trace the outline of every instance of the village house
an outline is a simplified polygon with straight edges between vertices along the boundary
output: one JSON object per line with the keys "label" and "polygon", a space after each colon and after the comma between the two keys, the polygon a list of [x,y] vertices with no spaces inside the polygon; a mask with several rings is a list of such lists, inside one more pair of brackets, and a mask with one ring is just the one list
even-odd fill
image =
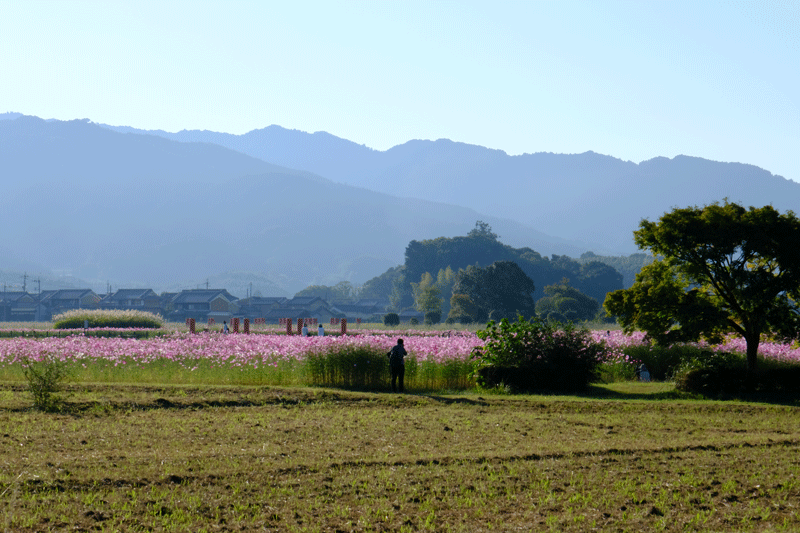
{"label": "village house", "polygon": [[37,297],[24,291],[8,291],[0,293],[0,321],[7,322],[36,321],[43,321],[48,320],[47,311],[39,302]]}
{"label": "village house", "polygon": [[244,318],[248,318],[251,320],[258,318],[266,318],[270,311],[284,304],[288,299],[284,297],[262,297],[251,297],[239,300],[237,303],[239,307],[239,315]]}
{"label": "village house", "polygon": [[171,302],[173,310],[168,313],[168,320],[182,322],[189,318],[193,318],[198,322],[204,322],[211,319],[220,324],[224,321],[229,321],[233,316],[237,316],[239,309],[237,303],[237,298],[229,293],[224,289],[194,289],[183,291],[177,294]]}
{"label": "village house", "polygon": [[158,314],[164,314],[160,296],[151,289],[120,289],[112,294],[107,295],[100,301],[99,305],[101,309],[110,310],[136,310]]}
{"label": "village house", "polygon": [[312,318],[323,324],[329,323],[331,318],[346,318],[345,314],[332,308],[325,300],[319,297],[295,297],[283,303],[279,309],[274,310],[270,317],[274,317],[274,312],[281,312],[288,313],[282,318]]}
{"label": "village house", "polygon": [[385,302],[375,299],[365,299],[354,302],[350,301],[336,301],[332,302],[332,310],[336,310],[345,315],[348,321],[352,323],[360,319],[364,322],[381,322],[388,306],[389,302]]}
{"label": "village house", "polygon": [[99,309],[100,297],[90,289],[63,289],[52,291],[41,291],[39,302],[45,309],[46,320],[51,320],[53,316],[70,310],[79,309]]}

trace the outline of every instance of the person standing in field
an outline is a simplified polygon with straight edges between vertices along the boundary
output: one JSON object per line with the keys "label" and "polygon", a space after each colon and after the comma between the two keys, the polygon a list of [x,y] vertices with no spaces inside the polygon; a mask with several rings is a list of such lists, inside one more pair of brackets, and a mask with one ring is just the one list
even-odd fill
{"label": "person standing in field", "polygon": [[322,337],[323,336],[325,335],[324,329],[322,324],[321,323],[318,327],[318,336]]}
{"label": "person standing in field", "polygon": [[308,328],[304,320],[304,322],[302,328],[301,333],[303,337],[308,337],[309,335],[309,333]]}
{"label": "person standing in field", "polygon": [[224,321],[223,324],[223,332],[224,334],[228,334],[229,333],[229,329],[226,321]]}
{"label": "person standing in field", "polygon": [[399,392],[404,393],[404,377],[405,371],[404,362],[404,358],[407,354],[402,337],[397,343],[387,355],[390,365],[392,388],[393,392],[397,392],[396,384],[399,380]]}

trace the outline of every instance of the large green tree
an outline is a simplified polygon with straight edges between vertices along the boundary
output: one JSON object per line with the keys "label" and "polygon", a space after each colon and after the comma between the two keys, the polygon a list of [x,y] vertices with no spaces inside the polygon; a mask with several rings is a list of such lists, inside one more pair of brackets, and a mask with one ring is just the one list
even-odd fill
{"label": "large green tree", "polygon": [[505,318],[516,318],[519,313],[525,316],[533,316],[535,309],[534,301],[532,295],[535,289],[534,283],[515,262],[507,261],[497,261],[485,268],[472,265],[458,272],[453,289],[453,295],[464,295],[481,309],[491,319],[498,320]]}
{"label": "large green tree", "polygon": [[676,209],[663,215],[657,222],[643,220],[634,235],[636,244],[661,259],[644,268],[631,288],[610,293],[604,303],[607,312],[616,316],[625,330],[642,329],[652,338],[661,343],[696,340],[703,336],[716,340],[724,332],[735,332],[746,340],[748,370],[752,373],[757,369],[757,353],[761,335],[766,332],[795,333],[798,320],[797,296],[800,285],[800,220],[790,211],[782,215],[771,206],[746,208],[726,200],[723,204],[715,203],[707,206]]}
{"label": "large green tree", "polygon": [[556,313],[571,321],[591,320],[595,318],[600,307],[597,300],[584,294],[571,286],[568,278],[563,278],[560,283],[546,286],[544,290],[546,296],[536,302],[536,312],[545,319],[550,313]]}
{"label": "large green tree", "polygon": [[435,281],[433,277],[429,272],[422,275],[419,283],[411,283],[415,304],[415,309],[423,313],[427,313],[433,311],[437,312],[441,314],[442,308],[442,303],[441,290],[435,285]]}

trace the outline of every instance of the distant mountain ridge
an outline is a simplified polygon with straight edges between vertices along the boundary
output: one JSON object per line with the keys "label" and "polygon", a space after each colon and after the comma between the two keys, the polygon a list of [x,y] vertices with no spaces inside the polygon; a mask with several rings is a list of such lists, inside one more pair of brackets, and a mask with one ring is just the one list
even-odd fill
{"label": "distant mountain ridge", "polygon": [[576,154],[537,153],[509,156],[505,152],[443,139],[432,141],[413,140],[382,152],[321,132],[311,134],[272,126],[240,135],[192,130],[173,133],[104,126],[121,131],[159,135],[176,141],[213,143],[279,165],[308,171],[338,182],[398,196],[418,198],[464,206],[485,214],[510,218],[548,234],[572,241],[584,241],[588,250],[597,246],[621,255],[636,252],[631,235],[642,218],[654,219],[675,206],[704,205],[724,198],[747,205],[772,205],[781,210],[800,210],[800,184],[747,164],[717,162],[690,156],[658,157],[638,164],[591,152]]}
{"label": "distant mountain ridge", "polygon": [[46,269],[70,273],[105,291],[106,284],[162,290],[193,287],[207,280],[238,280],[249,289],[246,272],[258,273],[253,290],[266,295],[293,293],[311,284],[333,284],[344,279],[359,284],[403,262],[404,249],[411,240],[466,234],[479,218],[491,224],[507,241],[529,246],[545,253],[579,254],[583,249],[561,239],[553,238],[512,220],[490,216],[456,205],[397,197],[331,181],[317,175],[272,164],[213,143],[183,143],[153,135],[126,134],[109,130],[87,120],[47,121],[34,117],[21,116],[0,121],[0,167],[5,178],[0,203],[0,223],[7,230],[0,246],[0,264],[7,269],[34,271]]}

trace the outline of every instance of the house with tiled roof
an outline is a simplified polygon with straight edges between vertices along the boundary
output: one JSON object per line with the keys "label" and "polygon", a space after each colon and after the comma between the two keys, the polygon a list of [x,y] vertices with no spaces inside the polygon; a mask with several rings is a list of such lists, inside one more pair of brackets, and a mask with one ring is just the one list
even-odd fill
{"label": "house with tiled roof", "polygon": [[154,313],[155,314],[163,314],[163,309],[160,296],[151,289],[120,289],[115,292],[104,297],[99,304],[101,309],[114,310],[136,310]]}
{"label": "house with tiled roof", "polygon": [[244,318],[248,318],[252,320],[258,318],[265,318],[270,311],[285,304],[288,298],[284,297],[254,297],[243,298],[237,302],[239,309],[239,314]]}
{"label": "house with tiled roof", "polygon": [[322,298],[314,296],[297,296],[284,302],[284,306],[290,308],[300,308],[308,310],[314,310],[323,307],[328,307],[328,303]]}
{"label": "house with tiled roof", "polygon": [[173,310],[169,312],[167,318],[172,321],[182,322],[189,318],[193,318],[198,322],[204,322],[212,318],[217,322],[229,321],[232,317],[237,315],[239,310],[237,302],[237,298],[224,289],[192,289],[182,291],[175,296],[171,302]]}
{"label": "house with tiled roof", "polygon": [[0,321],[7,322],[36,321],[44,321],[49,319],[45,310],[40,304],[36,296],[30,294],[25,291],[5,291],[0,293]]}
{"label": "house with tiled roof", "polygon": [[99,303],[101,299],[92,289],[62,289],[54,291],[42,291],[39,302],[46,308],[48,316],[45,320],[49,320],[54,316],[67,311],[77,309],[99,309]]}
{"label": "house with tiled roof", "polygon": [[349,322],[354,322],[360,319],[365,322],[381,322],[387,310],[389,303],[374,299],[367,299],[355,301],[334,301],[331,308],[337,310],[345,315]]}

